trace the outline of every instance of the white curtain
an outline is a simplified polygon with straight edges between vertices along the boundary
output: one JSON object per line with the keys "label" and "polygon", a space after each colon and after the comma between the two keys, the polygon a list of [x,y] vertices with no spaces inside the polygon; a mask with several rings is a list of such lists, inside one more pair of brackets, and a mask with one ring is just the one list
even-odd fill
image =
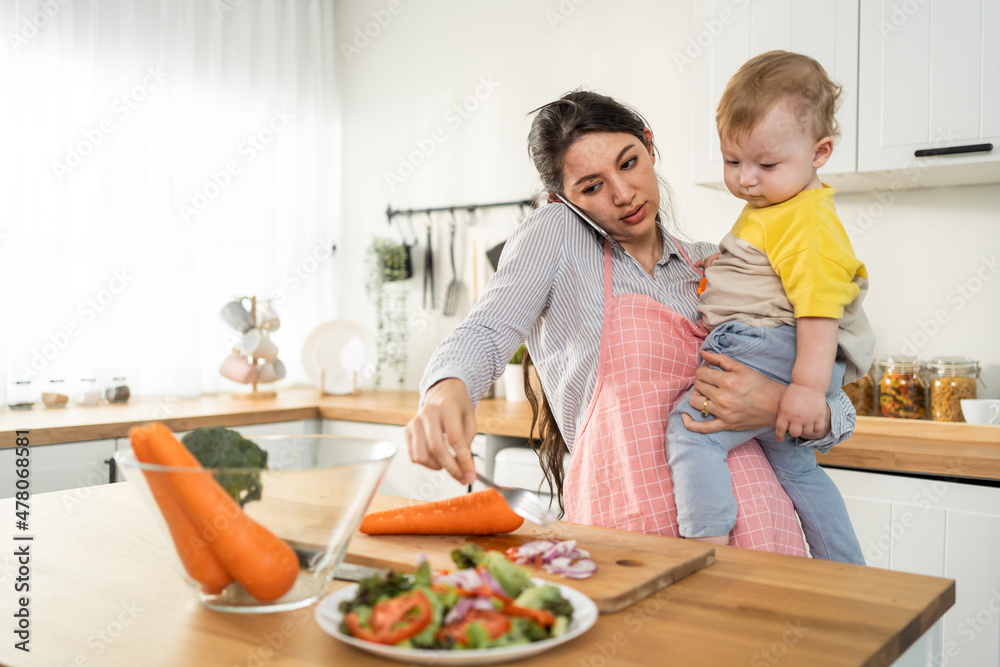
{"label": "white curtain", "polygon": [[0,34],[5,40],[0,71],[0,254],[4,313],[0,349],[8,383],[27,378],[40,392],[50,379],[63,379],[71,388],[79,378],[126,376],[134,394],[189,396],[241,388],[218,376],[218,369],[234,340],[218,313],[231,298],[246,295],[274,298],[282,326],[272,337],[290,374],[282,385],[303,380],[300,346],[311,328],[334,312],[332,276],[336,256],[340,133],[334,88],[333,0],[6,0],[0,4]]}

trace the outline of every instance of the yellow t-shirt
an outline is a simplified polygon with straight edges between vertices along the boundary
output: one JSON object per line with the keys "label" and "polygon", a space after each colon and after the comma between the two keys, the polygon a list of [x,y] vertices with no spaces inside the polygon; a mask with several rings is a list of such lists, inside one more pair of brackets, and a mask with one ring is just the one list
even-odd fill
{"label": "yellow t-shirt", "polygon": [[867,269],[856,256],[833,204],[834,189],[825,185],[821,188],[807,190],[784,202],[763,208],[746,206],[730,232],[720,243],[721,257],[706,271],[707,285],[697,309],[709,331],[726,321],[737,320],[752,326],[778,327],[784,325],[794,326],[797,317],[829,317],[839,320],[838,345],[848,364],[845,382],[849,382],[868,371],[874,347],[874,336],[860,303],[867,291]]}

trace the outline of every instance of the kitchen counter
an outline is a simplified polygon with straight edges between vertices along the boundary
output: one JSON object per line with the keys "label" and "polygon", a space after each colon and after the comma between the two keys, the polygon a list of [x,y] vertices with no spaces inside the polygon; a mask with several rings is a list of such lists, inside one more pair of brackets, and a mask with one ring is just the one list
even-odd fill
{"label": "kitchen counter", "polygon": [[[30,551],[26,575],[30,588],[30,654],[16,650],[11,632],[0,646],[0,665],[286,665],[295,666],[396,664],[360,652],[326,635],[312,619],[313,608],[276,614],[244,615],[213,612],[199,606],[170,563],[149,516],[128,483],[93,488],[90,496],[81,502],[70,491],[32,495],[30,519],[32,542],[13,542],[14,499],[0,500],[0,515],[11,517],[0,568],[10,578],[17,569],[13,545],[27,545]],[[642,665],[666,664],[728,667],[739,664],[780,664],[784,667],[875,667],[889,665],[955,603],[955,586],[953,580],[716,546],[716,562],[617,614],[603,615],[584,636],[518,665]],[[11,585],[0,597],[0,614],[10,620],[20,602]]]}
{"label": "kitchen counter", "polygon": [[[31,444],[36,445],[124,437],[132,425],[158,419],[177,431],[212,425],[234,426],[317,418],[399,425],[404,425],[416,411],[419,396],[414,392],[369,391],[347,396],[320,396],[315,388],[298,387],[280,390],[276,399],[256,400],[219,395],[192,399],[162,398],[135,399],[124,405],[7,411],[0,413],[0,447],[14,446],[14,430],[31,430]],[[860,417],[853,437],[818,459],[825,465],[872,470],[1000,480],[1000,427]],[[483,399],[476,410],[478,432],[525,438],[530,428],[531,412],[528,404],[496,399]]]}

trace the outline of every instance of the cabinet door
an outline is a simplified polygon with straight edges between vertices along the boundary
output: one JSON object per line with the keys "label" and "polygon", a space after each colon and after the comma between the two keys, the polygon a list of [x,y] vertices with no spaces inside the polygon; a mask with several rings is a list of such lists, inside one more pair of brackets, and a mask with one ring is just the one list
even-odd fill
{"label": "cabinet door", "polygon": [[[30,490],[32,494],[87,487],[108,483],[110,467],[106,461],[113,456],[115,449],[115,439],[109,439],[61,444],[30,446]],[[0,498],[12,498],[15,488],[14,448],[0,449]]]}
{"label": "cabinet door", "polygon": [[[916,185],[934,177],[941,167],[1000,162],[1000,150],[939,156],[916,157],[917,150],[980,145],[1000,141],[1000,18],[999,0],[926,0],[906,2],[895,0],[860,0],[860,53],[858,139],[858,171],[906,170]],[[965,170],[974,177],[983,170]],[[932,167],[935,173],[924,174],[923,169]]]}
{"label": "cabinet door", "polygon": [[[836,0],[825,2],[810,0],[700,0],[695,3],[695,35],[689,42],[685,55],[693,61],[695,112],[693,123],[693,178],[696,183],[722,185],[722,163],[715,121],[716,109],[728,79],[751,57],[770,50],[779,49],[807,54],[822,64],[831,78],[843,86],[842,103],[837,117],[841,130],[841,137],[821,175],[855,172],[857,143],[858,9],[858,0]],[[687,62],[682,56],[677,61],[680,66]]]}

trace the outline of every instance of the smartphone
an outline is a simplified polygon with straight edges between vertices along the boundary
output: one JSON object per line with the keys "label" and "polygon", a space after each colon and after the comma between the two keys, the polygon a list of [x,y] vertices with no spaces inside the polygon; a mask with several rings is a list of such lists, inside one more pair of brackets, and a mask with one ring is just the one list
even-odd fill
{"label": "smartphone", "polygon": [[611,241],[612,245],[621,248],[623,247],[602,228],[585,214],[583,211],[562,196],[557,194],[559,200],[566,205],[580,217],[602,237]]}

